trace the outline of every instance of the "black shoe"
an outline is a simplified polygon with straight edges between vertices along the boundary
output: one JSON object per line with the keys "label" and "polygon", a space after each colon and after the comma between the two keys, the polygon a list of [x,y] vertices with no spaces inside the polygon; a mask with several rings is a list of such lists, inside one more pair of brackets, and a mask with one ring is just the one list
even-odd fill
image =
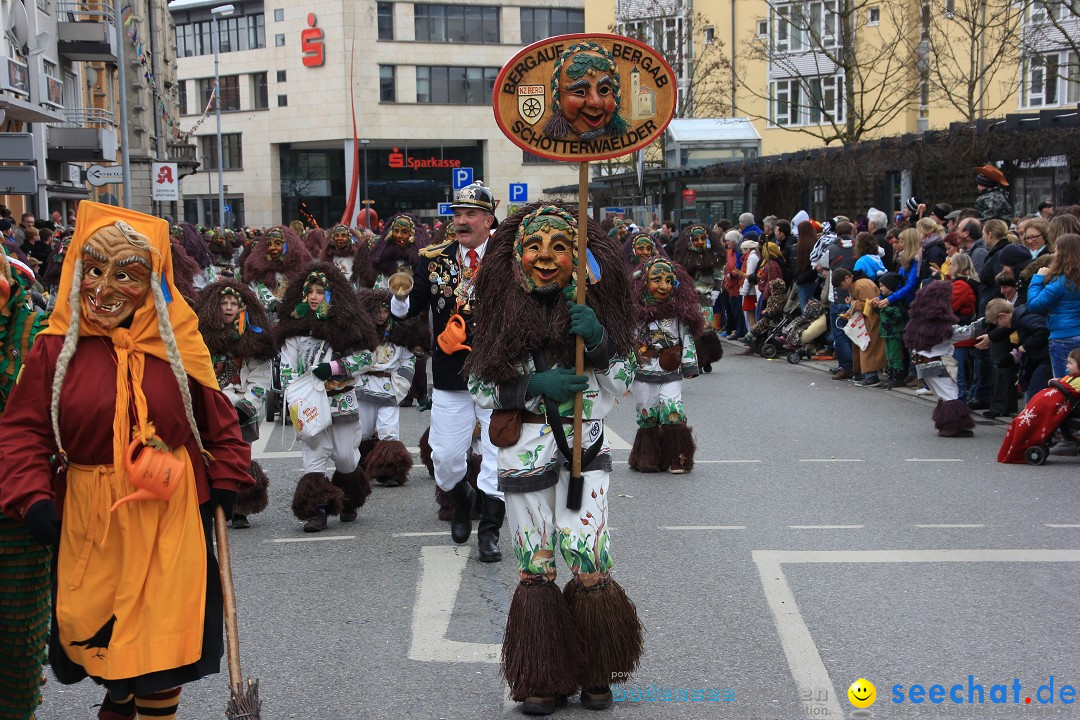
{"label": "black shoe", "polygon": [[550,715],[554,713],[559,703],[555,696],[541,697],[536,697],[526,697],[522,704],[522,712],[527,715],[534,715],[539,716]]}
{"label": "black shoe", "polygon": [[250,528],[250,524],[246,515],[243,515],[235,512],[232,519],[232,529],[245,529]]}
{"label": "black shoe", "polygon": [[879,377],[875,374],[865,374],[862,380],[856,382],[855,384],[860,387],[871,387],[878,386],[880,383]]}
{"label": "black shoe", "polygon": [[303,527],[303,531],[306,533],[315,533],[327,529],[327,515],[325,509],[319,509],[317,514],[308,519]]}
{"label": "black shoe", "polygon": [[339,516],[340,522],[352,522],[356,520],[358,516],[357,511],[354,510],[350,511],[342,511]]}
{"label": "black shoe", "polygon": [[982,416],[989,419],[995,419],[1002,416],[1007,414],[993,409],[989,409],[981,413]]}
{"label": "black shoe", "polygon": [[399,407],[408,407],[413,406],[415,400],[411,397],[406,397],[399,403]]}
{"label": "black shoe", "polygon": [[582,689],[581,694],[581,703],[584,708],[591,710],[602,710],[610,708],[613,702],[613,696],[610,687],[597,687],[599,688]]}
{"label": "black shoe", "polygon": [[967,403],[969,409],[974,410],[983,410],[989,408],[989,403],[985,401],[977,400],[973,400]]}
{"label": "black shoe", "polygon": [[702,368],[703,372],[707,373],[711,373],[712,371],[712,364],[710,363],[703,363]]}
{"label": "black shoe", "polygon": [[479,558],[479,562],[496,562],[501,561],[502,555],[498,547],[499,531],[503,523],[505,515],[505,502],[500,499],[482,492],[482,513],[477,529]]}
{"label": "black shoe", "polygon": [[467,480],[463,479],[448,492],[454,503],[453,514],[451,520],[451,535],[454,542],[460,544],[467,542],[472,532],[471,517],[476,498],[476,492]]}

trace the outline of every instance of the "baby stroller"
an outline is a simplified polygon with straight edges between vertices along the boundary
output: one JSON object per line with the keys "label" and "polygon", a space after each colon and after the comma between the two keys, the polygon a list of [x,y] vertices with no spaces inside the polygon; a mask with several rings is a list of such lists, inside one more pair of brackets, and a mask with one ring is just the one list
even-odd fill
{"label": "baby stroller", "polygon": [[817,341],[828,331],[828,314],[826,308],[816,300],[810,300],[801,314],[781,330],[782,346],[784,350],[788,351],[787,361],[792,364],[798,364],[804,359],[808,359],[813,356],[817,345]]}
{"label": "baby stroller", "polygon": [[786,349],[786,342],[785,338],[802,316],[800,308],[796,307],[784,315],[779,322],[772,324],[771,328],[766,329],[763,337],[759,340],[755,340],[758,352],[761,356],[768,359],[775,358],[782,350]]}
{"label": "baby stroller", "polygon": [[1080,393],[1062,379],[1051,379],[1046,388],[1035,395],[1020,414],[1013,418],[998,455],[998,462],[1037,465],[1045,464],[1051,446],[1055,444],[1055,433],[1059,432],[1062,440],[1080,444]]}
{"label": "baby stroller", "polygon": [[751,351],[756,352],[767,358],[775,357],[779,349],[766,341],[775,334],[777,329],[782,323],[785,317],[784,308],[786,297],[785,287],[782,279],[775,279],[770,282],[769,287],[771,294],[762,313],[761,319],[756,322],[744,338]]}

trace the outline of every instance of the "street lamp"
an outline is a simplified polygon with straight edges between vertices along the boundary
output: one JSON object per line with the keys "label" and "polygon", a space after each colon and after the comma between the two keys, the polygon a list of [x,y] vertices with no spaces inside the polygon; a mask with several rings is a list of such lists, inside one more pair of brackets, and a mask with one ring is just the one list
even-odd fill
{"label": "street lamp", "polygon": [[231,16],[235,10],[234,5],[228,4],[212,8],[212,39],[214,58],[215,86],[214,90],[216,105],[216,133],[219,215],[219,226],[224,228],[225,205],[223,179],[223,149],[221,123],[221,107],[219,61],[219,51],[220,41],[218,25],[218,18]]}
{"label": "street lamp", "polygon": [[[363,199],[362,201],[363,209],[367,210],[368,198],[367,171],[367,151],[370,140],[366,139],[361,139],[360,142],[363,148],[363,186],[362,191]],[[365,211],[365,222],[368,214]]]}

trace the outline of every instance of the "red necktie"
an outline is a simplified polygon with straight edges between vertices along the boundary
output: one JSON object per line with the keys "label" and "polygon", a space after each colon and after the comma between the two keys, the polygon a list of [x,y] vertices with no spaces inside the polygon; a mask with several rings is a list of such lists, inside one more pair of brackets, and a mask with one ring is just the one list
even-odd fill
{"label": "red necktie", "polygon": [[471,269],[475,269],[477,265],[478,261],[478,255],[474,249],[470,249],[467,253],[467,267]]}

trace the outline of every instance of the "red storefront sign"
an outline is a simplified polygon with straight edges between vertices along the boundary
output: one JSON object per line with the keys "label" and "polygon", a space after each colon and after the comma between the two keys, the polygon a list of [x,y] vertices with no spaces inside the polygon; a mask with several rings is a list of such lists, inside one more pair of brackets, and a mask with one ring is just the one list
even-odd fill
{"label": "red storefront sign", "polygon": [[317,19],[314,13],[309,13],[307,17],[308,28],[303,30],[301,34],[302,62],[305,67],[321,67],[324,63],[323,31],[317,27]]}
{"label": "red storefront sign", "polygon": [[681,191],[684,204],[688,206],[695,204],[696,200],[697,191],[693,189],[685,189]]}

